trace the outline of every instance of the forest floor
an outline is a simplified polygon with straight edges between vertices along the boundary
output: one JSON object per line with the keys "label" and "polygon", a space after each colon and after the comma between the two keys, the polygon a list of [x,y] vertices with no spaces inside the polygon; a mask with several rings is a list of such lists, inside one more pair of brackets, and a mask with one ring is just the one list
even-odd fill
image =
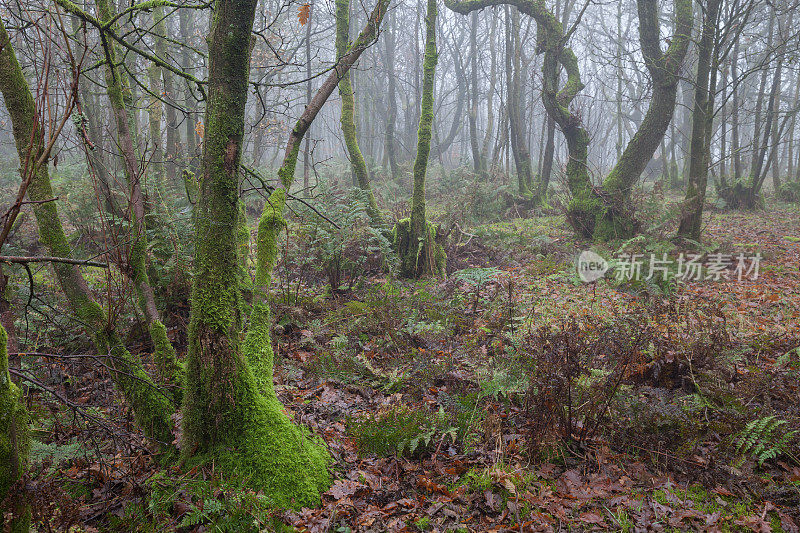
{"label": "forest floor", "polygon": [[[582,248],[559,216],[510,220],[451,233],[449,279],[408,282],[394,281],[377,271],[332,294],[320,285],[280,283],[287,297],[276,309],[276,389],[290,416],[324,438],[332,455],[334,482],[319,508],[256,515],[266,530],[325,532],[429,531],[433,532],[620,531],[798,531],[800,512],[800,209],[786,205],[755,213],[710,212],[703,255],[732,254],[717,280],[666,282],[609,278],[582,284],[575,271],[575,258]],[[159,468],[156,461],[126,433],[131,419],[99,369],[78,373],[70,366],[70,381],[57,385],[73,405],[85,406],[108,422],[41,425],[31,485],[40,498],[34,510],[58,529],[72,523],[83,529],[214,531],[242,509],[258,508],[259,496],[219,484],[206,472]],[[668,242],[641,238],[610,248],[592,248],[621,270],[623,254],[642,254],[646,273],[650,254],[677,260],[681,251]],[[74,409],[36,392],[37,409],[67,421]],[[760,253],[759,275],[737,275],[735,257]]]}

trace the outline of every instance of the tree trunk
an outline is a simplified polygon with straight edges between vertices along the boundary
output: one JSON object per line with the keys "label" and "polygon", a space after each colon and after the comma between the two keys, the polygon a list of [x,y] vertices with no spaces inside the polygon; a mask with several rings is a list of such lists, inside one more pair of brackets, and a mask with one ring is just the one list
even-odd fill
{"label": "tree trunk", "polygon": [[396,180],[399,176],[395,143],[397,113],[396,90],[395,59],[396,35],[395,13],[393,10],[390,15],[389,24],[386,33],[386,67],[388,79],[387,86],[387,118],[385,138],[385,148],[389,167],[392,179]]}
{"label": "tree trunk", "polygon": [[[750,178],[750,185],[760,177],[768,147],[768,133],[764,136],[764,143],[761,142],[763,124],[762,123],[764,97],[766,93],[766,86],[769,73],[769,68],[765,67],[762,73],[756,104],[755,112],[753,142],[753,154],[749,176]],[[768,34],[767,51],[765,51],[765,59],[772,49],[774,38],[775,10],[773,9],[770,14]],[[764,130],[768,132],[769,127],[765,127]]]}
{"label": "tree trunk", "polygon": [[[793,115],[790,122],[789,128],[787,154],[787,181],[791,181],[795,180],[795,164],[794,157],[795,141],[796,115]],[[800,105],[800,80],[796,74],[795,81],[795,89],[792,104],[792,108],[798,108]]]}
{"label": "tree trunk", "polygon": [[697,241],[700,237],[708,174],[710,143],[710,124],[713,120],[713,100],[711,96],[711,82],[712,60],[717,32],[718,16],[721,0],[708,0],[703,18],[700,41],[698,47],[698,61],[690,149],[690,165],[686,197],[678,231],[679,236]]}
{"label": "tree trunk", "polygon": [[270,195],[259,222],[253,303],[244,343],[240,343],[239,290],[237,281],[238,255],[236,233],[238,214],[238,172],[242,145],[249,70],[249,42],[257,4],[256,0],[217,0],[209,43],[210,63],[202,178],[198,205],[196,254],[190,328],[187,385],[184,407],[182,452],[189,464],[212,462],[225,472],[246,474],[251,486],[263,491],[278,506],[298,507],[316,505],[330,482],[327,466],[330,459],[323,445],[291,422],[277,398],[272,383],[273,355],[270,334],[269,287],[277,255],[277,236],[284,225],[283,212],[289,188],[293,182],[302,140],[319,110],[363,50],[374,40],[389,0],[380,0],[357,40],[341,58],[291,130],[279,176],[281,182]]}
{"label": "tree trunk", "polygon": [[490,66],[490,74],[489,89],[487,95],[487,122],[485,134],[481,150],[481,156],[486,166],[490,156],[489,148],[494,129],[494,98],[496,86],[497,76],[496,72],[497,68],[496,51],[496,37],[497,17],[492,17],[489,36]]}
{"label": "tree trunk", "polygon": [[462,130],[463,122],[463,110],[466,97],[467,87],[467,81],[461,61],[460,55],[457,49],[454,59],[454,67],[456,79],[458,86],[455,109],[450,129],[445,139],[440,140],[436,134],[436,146],[431,150],[434,157],[440,158],[452,145],[458,134]]}
{"label": "tree trunk", "polygon": [[[186,149],[186,169],[192,172],[196,172],[197,168],[197,149],[196,116],[192,110],[196,104],[194,96],[188,83],[184,83],[183,98],[183,105],[186,110],[185,125]],[[191,35],[193,26],[193,22],[192,18],[194,10],[182,9],[179,12],[180,31],[182,40],[187,45],[191,43]],[[184,72],[188,72],[191,64],[191,58],[189,49],[186,45],[182,50],[181,61],[181,67]]]}
{"label": "tree trunk", "polygon": [[[24,403],[24,399],[20,390],[12,381],[9,373],[8,354],[7,350],[8,338],[5,328],[0,324],[0,502],[7,503],[3,508],[4,515],[0,521],[11,533],[26,533],[30,530],[31,512],[24,488],[16,486],[28,466],[28,459],[30,448],[30,417]],[[5,30],[0,27],[0,40],[5,36]]]}
{"label": "tree trunk", "polygon": [[165,185],[164,181],[165,175],[163,140],[161,125],[163,116],[162,103],[162,97],[163,89],[161,81],[161,68],[154,64],[147,68],[149,87],[148,103],[149,143],[152,147],[149,163],[146,167],[150,170],[149,175],[154,181],[157,196],[162,197],[165,191]]}
{"label": "tree trunk", "polygon": [[[369,172],[358,142],[356,124],[355,99],[351,84],[349,69],[342,77],[339,83],[339,93],[342,103],[340,123],[356,184],[363,192],[366,197],[366,209],[372,223],[376,227],[384,225],[383,218],[370,185]],[[349,22],[350,0],[336,0],[336,38],[337,60],[347,52],[349,40]]]}
{"label": "tree trunk", "polygon": [[659,8],[657,0],[637,0],[641,49],[652,81],[652,96],[646,113],[638,129],[629,142],[615,166],[603,182],[603,207],[598,213],[593,236],[595,240],[608,240],[619,237],[626,238],[638,232],[638,224],[633,217],[630,201],[633,188],[658,148],[672,119],[676,103],[677,89],[680,78],[680,69],[687,51],[691,36],[693,11],[691,0],[674,0],[675,27],[671,42],[665,52],[661,51],[660,40]]}
{"label": "tree trunk", "polygon": [[479,176],[484,176],[486,172],[486,167],[481,150],[478,138],[477,123],[477,117],[480,101],[479,95],[477,49],[478,15],[476,10],[472,15],[470,31],[470,87],[471,97],[469,117],[470,142],[473,159],[473,166],[475,173]]}
{"label": "tree trunk", "polygon": [[[160,318],[147,272],[147,238],[145,222],[146,211],[138,151],[137,125],[127,79],[121,75],[117,67],[118,52],[116,43],[101,35],[106,61],[105,77],[106,89],[115,123],[118,143],[122,158],[125,177],[129,188],[130,206],[128,213],[132,234],[127,256],[123,261],[123,269],[134,285],[139,305],[147,323],[150,339],[154,346],[154,357],[164,380],[174,386],[175,400],[180,403],[180,385],[183,381],[183,366],[178,362],[176,352],[168,338],[166,329]],[[110,20],[116,17],[109,0],[97,0],[98,11],[102,20]]]}
{"label": "tree trunk", "polygon": [[533,176],[530,155],[528,148],[526,130],[522,110],[523,106],[521,102],[523,87],[520,56],[522,52],[520,42],[520,36],[519,11],[512,7],[506,14],[506,76],[508,88],[509,136],[517,173],[518,192],[520,196],[528,197],[532,195]]}
{"label": "tree trunk", "polygon": [[[306,22],[305,47],[306,63],[306,105],[309,104],[313,95],[312,90],[311,37],[312,19],[314,16],[314,10],[313,1],[310,1],[308,9],[308,18]],[[310,177],[311,163],[310,159],[311,141],[311,136],[309,132],[305,139],[305,145],[303,153],[303,186],[307,191],[310,187]]]}
{"label": "tree trunk", "polygon": [[[740,105],[739,99],[740,89],[737,84],[732,87],[731,134],[731,149],[733,153],[733,183],[741,181],[742,171],[740,135],[739,109]],[[740,39],[737,38],[734,43],[731,64],[731,77],[735,84],[738,77],[738,66],[740,43]]]}
{"label": "tree trunk", "polygon": [[425,184],[434,116],[434,86],[435,72],[438,56],[436,41],[436,23],[437,11],[436,0],[427,0],[427,10],[425,20],[426,36],[423,69],[422,94],[419,125],[417,137],[417,152],[413,168],[413,187],[410,218],[398,221],[394,229],[394,243],[401,261],[401,276],[418,278],[424,275],[444,275],[446,258],[442,247],[435,241],[436,233],[433,225],[428,222],[426,216]]}

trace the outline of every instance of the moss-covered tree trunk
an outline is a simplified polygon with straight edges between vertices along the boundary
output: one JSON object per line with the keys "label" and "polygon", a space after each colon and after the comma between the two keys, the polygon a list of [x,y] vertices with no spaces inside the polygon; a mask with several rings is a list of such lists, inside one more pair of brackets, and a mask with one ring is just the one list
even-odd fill
{"label": "moss-covered tree trunk", "polygon": [[[367,203],[366,210],[374,226],[384,226],[383,218],[370,185],[369,171],[358,142],[355,98],[351,82],[351,76],[349,70],[343,74],[338,86],[342,104],[340,123],[356,183],[366,196]],[[336,47],[337,59],[341,58],[347,51],[349,45],[350,7],[350,0],[336,0]]]}
{"label": "moss-covered tree trunk", "polygon": [[[675,86],[679,79],[678,73],[687,47],[691,31],[692,13],[690,0],[674,0],[675,33],[666,52],[661,52],[657,2],[653,0],[638,0],[640,23],[640,39],[647,66],[655,82],[653,97],[645,119],[601,189],[594,190],[587,167],[589,136],[582,124],[580,114],[570,109],[571,103],[583,88],[577,57],[565,42],[566,37],[563,26],[541,0],[445,0],[446,5],[454,11],[463,14],[490,6],[504,4],[515,6],[522,12],[534,18],[537,24],[537,52],[544,53],[542,99],[548,114],[560,128],[566,140],[568,149],[567,182],[572,198],[567,210],[567,219],[579,235],[588,238],[605,239],[619,235],[617,230],[632,228],[632,222],[627,218],[621,223],[616,216],[625,211],[619,208],[619,198],[628,199],[632,187],[657,149],[671,119],[675,103]],[[561,84],[561,68],[566,73],[566,83]],[[509,119],[514,112],[510,108]]]}
{"label": "moss-covered tree trunk", "polygon": [[[600,203],[592,188],[587,164],[589,136],[582,124],[579,114],[572,112],[569,106],[584,86],[581,80],[577,59],[571,48],[565,46],[563,26],[543,2],[535,0],[446,0],[446,6],[456,12],[462,14],[494,5],[508,4],[516,7],[520,12],[533,17],[537,24],[537,53],[544,53],[542,71],[543,75],[542,100],[548,114],[560,128],[565,138],[568,152],[568,161],[566,169],[568,187],[573,197],[569,207],[569,218],[578,233],[591,236],[593,223],[585,228],[584,223],[589,217],[583,215],[594,210]],[[561,68],[566,73],[566,81],[561,84]],[[507,108],[506,113],[510,120],[513,111]]]}
{"label": "moss-covered tree trunk", "polygon": [[426,35],[423,65],[422,96],[417,141],[417,151],[413,168],[413,186],[410,218],[398,221],[394,229],[394,244],[401,261],[401,276],[417,278],[426,275],[444,275],[446,258],[442,246],[436,242],[436,231],[433,225],[427,221],[426,212],[425,185],[432,133],[434,114],[434,89],[435,73],[438,56],[436,41],[436,25],[437,9],[436,0],[427,0],[427,8],[425,21]]}
{"label": "moss-covered tree trunk", "polygon": [[[157,387],[143,369],[139,360],[128,352],[102,309],[93,299],[87,284],[77,265],[54,263],[53,268],[60,286],[78,320],[83,324],[99,355],[106,356],[112,378],[132,408],[137,422],[146,434],[168,445],[173,440],[171,416],[175,408],[169,397]],[[44,151],[44,128],[34,100],[15,55],[4,26],[0,20],[0,89],[12,121],[12,127],[19,158],[23,167],[27,164],[36,166],[29,170],[33,175],[27,191],[29,199],[35,203],[33,209],[41,241],[53,257],[71,257],[71,250],[59,217],[49,176],[46,157],[41,161]]]}
{"label": "moss-covered tree trunk", "polygon": [[[115,123],[119,149],[122,157],[124,173],[129,188],[130,202],[129,216],[132,232],[127,261],[123,268],[133,283],[140,309],[145,317],[150,338],[154,346],[154,356],[163,380],[171,385],[179,404],[184,370],[177,358],[175,350],[167,336],[166,328],[161,320],[147,272],[147,258],[146,209],[142,182],[143,178],[138,151],[138,130],[131,92],[127,79],[118,68],[118,52],[116,43],[105,36],[101,35],[106,64],[105,73],[106,89]],[[160,101],[155,100],[156,107],[151,109],[150,124],[151,134],[156,135],[153,141],[161,146],[161,110]],[[117,15],[109,0],[96,0],[101,20],[110,21]],[[163,151],[159,148],[155,155],[159,160],[155,170],[163,177]],[[159,79],[160,69],[151,70],[151,81]],[[112,24],[112,30],[117,26]]]}
{"label": "moss-covered tree trunk", "polygon": [[358,39],[343,56],[312,99],[291,132],[279,175],[281,184],[271,193],[259,222],[256,257],[256,278],[249,324],[243,343],[240,338],[238,267],[237,222],[239,218],[238,171],[242,147],[249,69],[249,42],[257,0],[218,0],[214,12],[209,47],[210,64],[203,165],[197,208],[195,271],[189,339],[187,390],[185,398],[181,451],[189,464],[210,461],[225,472],[248,477],[250,484],[266,493],[279,506],[299,507],[318,504],[322,493],[329,485],[328,456],[324,446],[290,421],[275,394],[272,382],[273,355],[270,334],[269,288],[277,254],[277,237],[283,225],[283,209],[293,180],[302,139],[319,110],[338,85],[340,79],[375,37],[389,1],[381,0]]}
{"label": "moss-covered tree trunk", "polygon": [[663,52],[660,45],[661,36],[659,20],[659,8],[656,0],[638,0],[639,37],[643,56],[652,81],[652,95],[648,109],[640,126],[628,144],[614,167],[603,182],[603,206],[596,215],[596,224],[593,236],[597,240],[609,240],[617,237],[628,238],[637,232],[639,226],[632,216],[630,202],[632,189],[657,150],[673,117],[681,68],[691,37],[693,17],[693,8],[691,0],[674,0],[674,27],[672,39],[667,50]]}
{"label": "moss-covered tree trunk", "polygon": [[14,485],[19,481],[27,466],[30,445],[29,416],[24,404],[21,391],[11,380],[9,372],[7,346],[8,338],[5,328],[0,324],[0,514],[0,525],[6,531],[13,533],[25,533],[30,529],[31,512],[24,492]]}
{"label": "moss-covered tree trunk", "polygon": [[688,183],[683,211],[677,235],[699,241],[701,232],[703,207],[705,200],[710,154],[710,142],[711,124],[713,120],[713,100],[711,94],[711,81],[712,61],[717,31],[717,21],[721,0],[709,0],[706,6],[698,51],[698,62],[695,89],[695,101],[693,113],[690,146],[690,161]]}

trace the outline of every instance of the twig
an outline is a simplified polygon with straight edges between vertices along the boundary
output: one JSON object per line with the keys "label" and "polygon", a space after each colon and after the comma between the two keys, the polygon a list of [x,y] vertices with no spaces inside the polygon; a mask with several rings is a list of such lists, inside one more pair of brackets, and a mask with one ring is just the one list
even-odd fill
{"label": "twig", "polygon": [[[324,215],[314,207],[301,198],[295,196],[287,192],[286,196],[289,199],[298,201],[310,209],[320,217],[329,223],[337,229],[341,229],[339,225]],[[259,181],[264,189],[270,193],[276,188],[266,183],[265,179],[258,174],[255,170],[244,165],[240,165],[245,172]]]}

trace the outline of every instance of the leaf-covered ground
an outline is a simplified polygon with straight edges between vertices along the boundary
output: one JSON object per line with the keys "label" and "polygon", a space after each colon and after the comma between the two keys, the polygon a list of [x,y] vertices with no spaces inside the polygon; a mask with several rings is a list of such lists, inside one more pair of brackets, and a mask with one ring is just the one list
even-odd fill
{"label": "leaf-covered ground", "polygon": [[[87,360],[57,360],[51,383],[74,407],[31,389],[40,427],[30,485],[38,499],[34,511],[60,529],[74,523],[84,530],[289,530],[318,532],[449,531],[797,531],[800,523],[800,274],[800,210],[786,206],[755,213],[714,212],[709,215],[703,253],[762,253],[759,279],[727,279],[658,284],[610,279],[583,285],[575,275],[574,258],[586,245],[575,241],[561,217],[519,219],[451,233],[449,279],[414,283],[392,280],[378,270],[332,295],[319,284],[281,282],[282,302],[276,305],[277,390],[290,416],[324,438],[332,454],[334,482],[319,508],[290,512],[270,511],[263,495],[218,481],[211,472],[159,466],[140,440],[131,436],[130,414],[116,398],[101,369]],[[645,238],[594,250],[609,258],[617,252],[678,256],[683,250],[666,241]]]}

